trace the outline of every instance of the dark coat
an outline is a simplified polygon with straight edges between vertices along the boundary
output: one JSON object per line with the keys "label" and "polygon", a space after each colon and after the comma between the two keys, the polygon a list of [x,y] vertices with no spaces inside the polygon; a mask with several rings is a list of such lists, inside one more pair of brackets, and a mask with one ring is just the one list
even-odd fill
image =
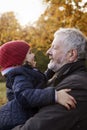
{"label": "dark coat", "polygon": [[[42,108],[36,115],[28,120],[27,121],[24,125],[21,125],[14,128],[11,130],[72,130],[87,130],[87,125],[85,126],[83,125],[80,129],[80,126],[78,124],[79,121],[81,123],[86,117],[86,125],[87,123],[87,74],[85,66],[83,61],[79,61],[74,63],[65,65],[59,70],[56,80],[54,81],[54,85],[58,91],[59,90],[65,88],[70,88],[73,90],[69,93],[73,96],[74,96],[77,102],[76,108],[74,109],[68,110],[63,106],[58,104],[52,105],[47,106]],[[77,127],[78,128],[74,128],[75,125],[77,125]]]}
{"label": "dark coat", "polygon": [[8,130],[19,124],[23,124],[26,120],[33,116],[38,110],[39,108],[48,104],[54,104],[55,102],[55,89],[51,87],[48,88],[44,88],[44,86],[46,87],[46,79],[45,75],[41,73],[41,72],[36,69],[34,69],[29,66],[23,66],[11,70],[7,73],[6,77],[7,81],[6,85],[7,89],[7,96],[9,101],[5,105],[0,108],[0,130]]}

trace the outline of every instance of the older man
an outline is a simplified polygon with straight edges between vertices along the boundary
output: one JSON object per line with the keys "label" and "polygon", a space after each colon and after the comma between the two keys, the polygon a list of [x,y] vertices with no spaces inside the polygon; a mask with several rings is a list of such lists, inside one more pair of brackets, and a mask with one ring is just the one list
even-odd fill
{"label": "older man", "polygon": [[62,89],[69,88],[73,91],[68,92],[76,99],[77,103],[77,105],[75,109],[72,109],[68,110],[63,106],[59,104],[51,105],[41,108],[39,112],[33,117],[31,118],[23,125],[15,127],[13,130],[72,130],[78,130],[76,129],[83,130],[87,130],[87,124],[86,126],[87,118],[87,74],[85,64],[86,56],[86,52],[87,40],[85,36],[78,30],[74,28],[64,28],[66,29],[61,29],[56,32],[54,36],[54,39],[51,46],[47,52],[47,55],[48,53],[50,59],[50,63],[48,64],[48,68],[49,68],[55,72],[55,75],[52,80],[52,84],[51,85],[55,87],[56,90],[60,90]]}

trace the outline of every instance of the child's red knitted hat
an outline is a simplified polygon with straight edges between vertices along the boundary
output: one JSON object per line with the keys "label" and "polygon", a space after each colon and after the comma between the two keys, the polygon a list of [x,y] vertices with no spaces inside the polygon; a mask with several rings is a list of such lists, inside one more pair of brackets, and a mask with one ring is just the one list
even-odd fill
{"label": "child's red knitted hat", "polygon": [[21,65],[23,62],[30,47],[29,44],[24,41],[11,41],[9,42],[8,42],[4,44],[1,46],[0,47],[0,66],[2,70],[6,69],[6,68],[18,65]]}

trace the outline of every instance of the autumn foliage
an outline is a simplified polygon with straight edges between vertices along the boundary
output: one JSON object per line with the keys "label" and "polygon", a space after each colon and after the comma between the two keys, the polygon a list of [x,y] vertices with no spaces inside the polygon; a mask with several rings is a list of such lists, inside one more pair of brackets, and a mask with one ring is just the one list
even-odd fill
{"label": "autumn foliage", "polygon": [[13,13],[15,12],[7,12],[0,15],[0,45],[1,45],[8,41],[15,40],[20,40],[18,39],[24,40],[30,43],[36,55],[37,63],[37,65],[43,72],[46,68],[46,64],[47,66],[48,59],[45,55],[46,51],[49,47],[52,41],[54,32],[61,27],[75,27],[79,29],[86,35],[87,35],[87,3],[81,4],[81,1],[83,0],[42,0],[48,5],[46,10],[45,11],[35,23],[31,25],[32,24],[28,24],[24,26],[21,26],[17,19],[15,14]]}
{"label": "autumn foliage", "polygon": [[[53,37],[54,32],[58,29],[62,27],[75,27],[79,29],[87,36],[87,2],[83,4],[81,4],[82,0],[42,0],[47,4],[47,8],[45,11],[40,17],[34,24],[28,24],[24,26],[21,26],[14,12],[6,12],[0,15],[0,45],[4,44],[6,42],[13,40],[24,40],[31,44],[32,49],[36,55],[37,66],[40,70],[44,71],[47,67],[48,59],[45,54],[47,49],[48,49],[51,44]],[[0,83],[0,87],[2,85],[1,91],[0,89],[0,91],[2,94],[0,98],[0,104],[4,104],[5,101],[6,103],[6,97],[4,96],[3,98],[3,92],[5,96],[5,90],[2,89],[3,88],[3,82],[2,84]],[[5,79],[3,79],[0,74],[0,82]]]}

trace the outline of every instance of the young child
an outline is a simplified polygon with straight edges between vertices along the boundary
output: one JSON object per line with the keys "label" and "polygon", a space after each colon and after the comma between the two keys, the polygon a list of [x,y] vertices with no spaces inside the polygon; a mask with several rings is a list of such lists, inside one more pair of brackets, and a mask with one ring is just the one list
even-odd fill
{"label": "young child", "polygon": [[55,91],[55,88],[51,87],[44,88],[46,87],[47,79],[49,79],[49,73],[48,71],[45,75],[35,68],[36,63],[34,60],[34,55],[31,51],[29,44],[24,41],[11,41],[7,43],[6,43],[0,47],[0,61],[1,71],[2,75],[6,77],[6,82],[7,94],[8,102],[0,108],[0,130],[7,130],[12,128],[16,126],[17,125],[22,124],[28,119],[34,115],[38,110],[39,108],[44,106],[47,105],[58,103],[58,102],[63,105],[63,103],[61,102],[59,102],[59,98],[65,98],[66,94],[69,98],[73,98],[65,92],[65,96],[63,91],[60,90],[60,94],[59,96],[59,92]]}

